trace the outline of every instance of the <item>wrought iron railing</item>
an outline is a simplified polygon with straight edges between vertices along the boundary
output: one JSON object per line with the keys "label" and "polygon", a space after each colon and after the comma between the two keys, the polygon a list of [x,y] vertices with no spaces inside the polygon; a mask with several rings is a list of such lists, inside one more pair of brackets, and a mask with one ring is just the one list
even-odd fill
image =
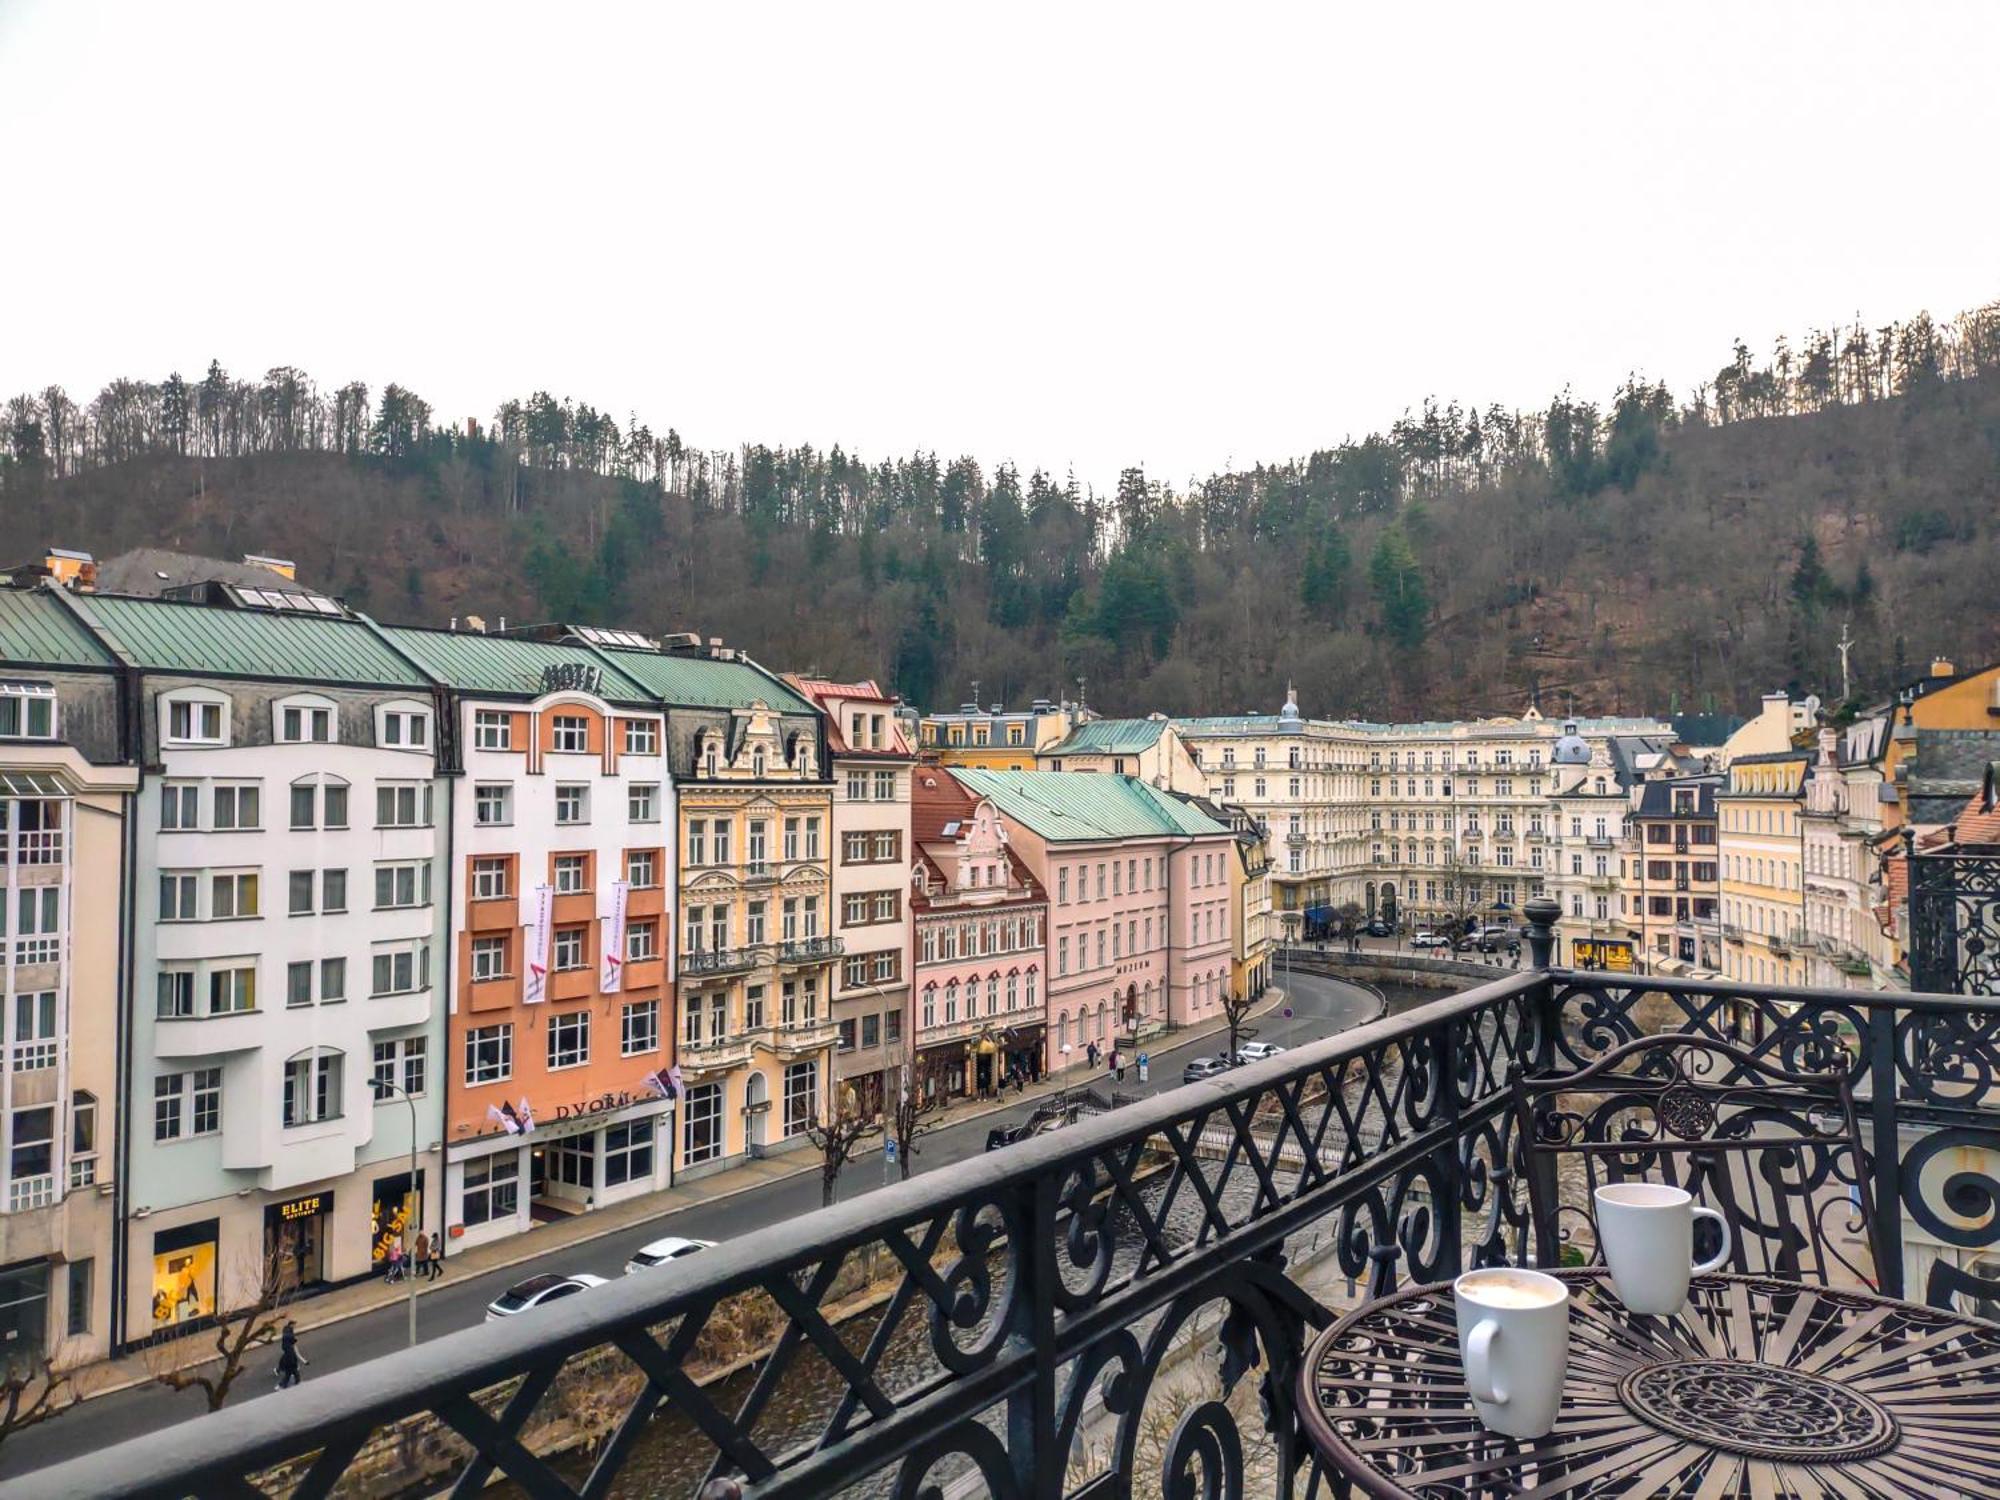
{"label": "wrought iron railing", "polygon": [[[1758,1058],[1796,1071],[1846,1070],[1859,1097],[1875,1202],[1893,1222],[1877,1281],[1889,1293],[1950,1295],[1977,1285],[1962,1271],[1913,1275],[1934,1251],[1953,1267],[1999,1242],[2000,1099],[2000,1015],[1961,998],[1737,985],[1591,972],[1530,970],[934,1172],[649,1274],[307,1383],[300,1391],[193,1421],[23,1480],[22,1494],[326,1493],[352,1469],[355,1494],[391,1473],[411,1492],[474,1493],[503,1470],[519,1495],[630,1493],[776,1497],[941,1493],[1026,1497],[1238,1492],[1248,1463],[1278,1496],[1309,1493],[1316,1482],[1293,1401],[1302,1348],[1346,1298],[1528,1255],[1529,1217],[1507,1084],[1514,1068],[1570,1071],[1637,1035],[1670,1028],[1733,1039]],[[1212,1362],[1207,1384],[1189,1379],[1189,1360]]]}

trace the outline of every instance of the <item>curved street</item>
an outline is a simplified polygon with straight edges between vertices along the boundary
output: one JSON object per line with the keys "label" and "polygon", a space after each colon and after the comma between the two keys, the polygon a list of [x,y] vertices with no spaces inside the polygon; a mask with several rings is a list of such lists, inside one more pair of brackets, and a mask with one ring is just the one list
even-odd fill
{"label": "curved street", "polygon": [[[797,1220],[821,1206],[818,1172],[806,1171],[767,1186],[684,1208],[530,1261],[456,1281],[447,1275],[418,1299],[419,1337],[435,1337],[480,1323],[487,1304],[508,1286],[533,1274],[589,1272],[616,1278],[634,1249],[666,1234],[721,1241]],[[142,1385],[91,1400],[85,1406],[13,1437],[0,1452],[0,1474],[16,1475],[198,1415],[205,1409],[200,1393]],[[1245,1034],[1289,1048],[1365,1023],[1375,1017],[1380,1001],[1366,989],[1338,980],[1297,972],[1290,975],[1288,1003],[1246,1023]],[[400,1302],[300,1333],[310,1379],[406,1347],[407,1306]],[[936,1129],[920,1139],[914,1167],[919,1172],[980,1155],[990,1129],[1026,1120],[1039,1100],[1030,1096],[1011,1108]],[[1151,1055],[1150,1082],[1140,1084],[1133,1068],[1116,1088],[1124,1094],[1153,1094],[1179,1085],[1181,1069],[1196,1055],[1221,1051],[1221,1038],[1208,1036],[1166,1046]],[[840,1180],[842,1200],[873,1190],[888,1180],[878,1148],[850,1161]],[[230,1408],[273,1395],[275,1349],[252,1356]],[[1100,1072],[1093,1081],[1104,1088],[1108,1076]],[[1074,1082],[1089,1082],[1079,1069]]]}

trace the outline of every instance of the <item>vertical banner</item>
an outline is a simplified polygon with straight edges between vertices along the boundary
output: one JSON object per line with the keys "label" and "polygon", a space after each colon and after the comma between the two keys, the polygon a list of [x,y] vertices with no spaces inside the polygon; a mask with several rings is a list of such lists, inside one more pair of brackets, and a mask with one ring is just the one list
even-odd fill
{"label": "vertical banner", "polygon": [[621,992],[626,945],[627,910],[630,886],[628,881],[621,880],[610,883],[610,912],[604,919],[601,964],[600,991],[606,995]]}
{"label": "vertical banner", "polygon": [[546,1001],[549,955],[552,933],[553,886],[543,883],[535,889],[532,917],[527,930],[527,946],[523,957],[524,973],[523,1003],[530,1004]]}

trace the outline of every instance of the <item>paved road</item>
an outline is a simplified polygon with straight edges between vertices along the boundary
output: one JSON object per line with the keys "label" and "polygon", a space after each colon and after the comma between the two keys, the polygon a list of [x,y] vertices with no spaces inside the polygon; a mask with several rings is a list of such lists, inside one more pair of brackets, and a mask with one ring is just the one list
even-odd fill
{"label": "paved road", "polygon": [[[633,1249],[666,1233],[720,1241],[791,1222],[821,1206],[818,1174],[807,1173],[710,1203],[692,1206],[549,1256],[453,1283],[448,1277],[419,1300],[419,1336],[430,1338],[478,1324],[488,1303],[509,1285],[534,1273],[587,1271],[617,1277]],[[184,1420],[205,1410],[200,1393],[142,1386],[90,1400],[84,1408],[9,1439],[0,1454],[0,1476],[15,1475]],[[1272,1013],[1257,1019],[1250,1028],[1259,1039],[1291,1048],[1374,1018],[1376,997],[1352,985],[1301,973],[1290,976],[1292,1016]],[[302,1334],[301,1346],[310,1363],[307,1379],[403,1349],[407,1338],[407,1305],[400,1303]],[[921,1139],[915,1168],[924,1171],[980,1154],[990,1128],[1026,1119],[1035,1101],[1027,1100],[1013,1109],[937,1130]],[[1127,1093],[1151,1093],[1179,1085],[1181,1069],[1192,1056],[1221,1049],[1220,1039],[1212,1037],[1153,1053],[1148,1084],[1138,1084],[1134,1068],[1118,1088]],[[275,1351],[264,1351],[250,1361],[231,1406],[273,1395]],[[886,1175],[879,1150],[852,1161],[841,1178],[842,1199],[882,1186]]]}

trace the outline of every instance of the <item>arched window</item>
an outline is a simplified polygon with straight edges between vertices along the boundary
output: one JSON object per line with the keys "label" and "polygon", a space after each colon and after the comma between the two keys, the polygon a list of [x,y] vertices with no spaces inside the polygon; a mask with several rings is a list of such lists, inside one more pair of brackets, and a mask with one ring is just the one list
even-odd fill
{"label": "arched window", "polygon": [[1070,1041],[1069,1034],[1069,1014],[1065,1011],[1059,1014],[1056,1033],[1058,1049],[1068,1046]]}
{"label": "arched window", "polygon": [[720,756],[720,745],[717,737],[712,732],[703,736],[702,750],[703,774],[711,779],[719,776]]}
{"label": "arched window", "polygon": [[767,772],[767,754],[764,746],[760,745],[753,748],[752,762],[753,776],[757,778],[763,778]]}
{"label": "arched window", "polygon": [[959,985],[957,980],[953,978],[945,987],[944,1022],[947,1026],[957,1021]]}
{"label": "arched window", "polygon": [[997,1014],[998,1008],[999,986],[999,976],[997,971],[988,976],[987,987],[987,1012],[989,1016]]}
{"label": "arched window", "polygon": [[1007,978],[1007,998],[1006,1002],[1007,1010],[1011,1012],[1018,1008],[1018,981],[1019,977],[1017,973],[1010,973]]}
{"label": "arched window", "polygon": [[299,778],[291,783],[289,801],[289,825],[292,830],[343,829],[349,827],[349,783],[340,777],[326,773],[314,773]]}
{"label": "arched window", "polygon": [[1037,986],[1038,972],[1036,968],[1032,967],[1026,973],[1025,1002],[1027,1007],[1034,1008],[1037,1003]]}
{"label": "arched window", "polygon": [[282,1091],[282,1121],[287,1128],[341,1117],[343,1111],[343,1054],[337,1050],[320,1048],[307,1050],[293,1056],[285,1064]]}
{"label": "arched window", "polygon": [[922,1026],[927,1029],[934,1028],[937,1024],[936,1004],[937,1000],[937,988],[934,983],[926,986],[923,995]]}

